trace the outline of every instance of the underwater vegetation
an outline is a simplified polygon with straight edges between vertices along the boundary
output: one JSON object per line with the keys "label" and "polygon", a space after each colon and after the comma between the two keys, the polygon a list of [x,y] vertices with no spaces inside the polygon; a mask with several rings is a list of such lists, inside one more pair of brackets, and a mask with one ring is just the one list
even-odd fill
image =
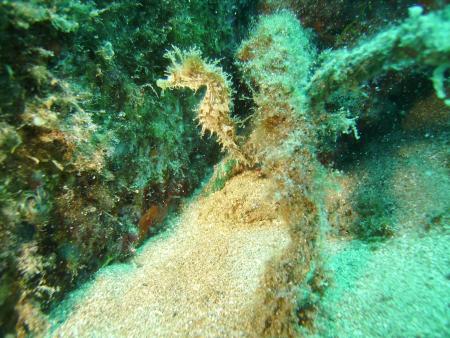
{"label": "underwater vegetation", "polygon": [[[314,322],[329,285],[323,240],[330,234],[357,240],[371,248],[384,244],[403,231],[399,220],[419,219],[424,228],[439,227],[448,220],[445,202],[420,216],[399,212],[408,206],[394,178],[409,167],[412,155],[406,154],[398,167],[385,172],[365,157],[369,153],[381,154],[384,149],[366,150],[384,138],[407,149],[404,139],[415,141],[423,134],[432,141],[445,138],[450,104],[450,6],[441,1],[410,2],[298,1],[195,0],[89,1],[61,0],[4,1],[0,2],[0,236],[0,335],[40,336],[49,330],[48,313],[70,292],[113,261],[127,261],[150,235],[163,231],[166,216],[184,206],[184,200],[208,177],[201,194],[207,223],[209,215],[234,224],[281,220],[287,245],[267,263],[257,292],[262,301],[245,333],[260,336],[296,336],[314,333]],[[233,203],[232,198],[242,199],[246,188],[268,193],[271,197]],[[387,164],[398,155],[392,149],[384,158]]]}
{"label": "underwater vegetation", "polygon": [[197,102],[193,97],[180,97],[168,94],[163,97],[156,90],[155,80],[162,76],[166,62],[162,56],[172,44],[186,48],[194,44],[210,57],[230,57],[247,19],[233,15],[248,5],[243,1],[210,1],[207,7],[203,1],[114,1],[0,1],[0,64],[0,148],[1,154],[0,213],[1,260],[0,273],[0,335],[17,330],[22,336],[39,329],[40,313],[99,268],[114,260],[129,256],[157,225],[170,208],[176,207],[181,197],[189,194],[198,184],[216,158],[218,151],[213,142],[201,141],[193,121],[192,108]]}

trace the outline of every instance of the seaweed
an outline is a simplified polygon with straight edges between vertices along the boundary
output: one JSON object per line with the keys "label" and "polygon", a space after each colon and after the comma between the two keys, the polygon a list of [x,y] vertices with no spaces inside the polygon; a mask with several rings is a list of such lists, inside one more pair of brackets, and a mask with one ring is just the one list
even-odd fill
{"label": "seaweed", "polygon": [[[392,124],[389,129],[401,128],[397,120],[413,124],[396,105],[406,108],[415,104],[414,98],[379,99],[391,89],[416,80],[425,88],[420,98],[433,92],[448,107],[448,78],[450,8],[437,1],[424,8],[416,5],[399,15],[407,18],[382,29],[380,8],[390,8],[387,2],[378,7],[368,3],[368,13],[379,13],[365,21],[350,21],[343,16],[364,11],[365,6],[349,9],[350,1],[331,2],[315,1],[259,1],[259,7],[264,13],[246,37],[249,16],[241,14],[258,6],[242,0],[218,1],[115,1],[34,0],[0,2],[0,175],[0,238],[2,242],[0,270],[0,336],[16,331],[20,337],[46,331],[45,315],[54,304],[101,267],[134,254],[136,246],[157,231],[166,214],[197,187],[213,165],[221,159],[216,142],[199,138],[208,130],[229,154],[218,165],[209,185],[210,192],[219,192],[233,175],[246,169],[259,177],[272,177],[279,188],[275,193],[278,211],[290,225],[296,254],[302,255],[302,264],[273,267],[281,271],[277,280],[265,280],[267,287],[279,291],[266,306],[290,317],[297,315],[297,322],[310,328],[317,303],[312,284],[320,239],[326,222],[323,189],[333,169],[333,160],[356,144],[365,143],[370,124]],[[354,194],[354,207],[360,219],[351,231],[364,240],[396,235],[390,224],[391,199],[383,191],[361,190]],[[265,335],[293,334],[291,328],[276,320],[267,322]],[[313,291],[297,302],[293,285],[301,285]],[[178,88],[178,92],[159,93],[155,87]],[[195,95],[182,91],[182,87],[206,92]],[[340,20],[327,23],[335,8]],[[243,93],[252,93],[252,100],[241,101]],[[196,107],[200,129],[193,123]],[[320,16],[311,14],[317,7],[323,9]],[[247,126],[237,116],[248,116]],[[439,214],[429,224],[441,223]],[[167,79],[158,81],[167,69]],[[348,46],[331,51],[324,48]],[[374,21],[376,29],[368,29]]]}
{"label": "seaweed", "polygon": [[169,94],[161,98],[153,84],[162,75],[166,63],[162,56],[173,43],[182,46],[197,44],[210,57],[229,57],[240,35],[244,32],[248,18],[240,18],[241,31],[234,30],[227,22],[238,21],[232,13],[241,6],[247,6],[245,1],[211,1],[206,7],[203,1],[111,1],[34,0],[30,1],[4,1],[0,3],[0,107],[0,172],[3,178],[0,187],[0,234],[2,241],[1,287],[0,336],[16,331],[20,336],[38,334],[46,312],[69,291],[87,279],[103,265],[134,255],[135,247],[151,234],[139,228],[155,202],[177,206],[180,198],[187,195],[197,187],[207,170],[218,158],[216,146],[211,142],[201,142],[191,112],[198,98],[179,98]]}

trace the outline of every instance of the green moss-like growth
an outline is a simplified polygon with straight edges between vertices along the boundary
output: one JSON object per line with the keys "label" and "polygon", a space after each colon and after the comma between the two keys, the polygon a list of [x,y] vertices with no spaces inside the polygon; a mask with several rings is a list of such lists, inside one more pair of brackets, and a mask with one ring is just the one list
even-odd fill
{"label": "green moss-like growth", "polygon": [[2,242],[0,272],[0,336],[12,332],[15,324],[20,335],[34,334],[40,330],[41,312],[49,309],[55,301],[106,263],[129,256],[138,242],[138,232],[145,239],[147,232],[137,228],[156,223],[155,219],[142,220],[148,209],[155,204],[174,205],[197,186],[211,164],[217,160],[217,147],[211,142],[201,142],[191,113],[199,98],[178,98],[172,95],[161,97],[155,89],[155,81],[162,76],[166,63],[162,55],[173,43],[183,48],[194,43],[210,57],[230,56],[237,37],[244,31],[247,19],[241,18],[241,30],[233,29],[228,22],[238,22],[234,12],[242,6],[248,6],[245,1],[212,1],[207,5],[202,1],[93,1],[87,2],[67,0],[58,1],[30,0],[0,2],[0,45],[9,47],[0,50],[0,174],[4,179],[0,184],[0,238]]}
{"label": "green moss-like growth", "polygon": [[[277,209],[292,227],[293,251],[304,260],[301,266],[278,264],[277,279],[264,281],[269,288],[279,293],[268,306],[274,313],[283,312],[290,320],[295,311],[295,284],[308,279],[309,265],[316,257],[321,227],[325,222],[321,185],[326,172],[323,164],[331,164],[341,133],[353,135],[353,143],[364,141],[357,129],[361,107],[379,122],[388,114],[373,103],[385,93],[389,84],[402,83],[394,79],[399,70],[407,72],[400,78],[412,81],[415,72],[424,84],[431,76],[437,97],[448,105],[448,74],[450,6],[424,15],[418,6],[410,8],[408,19],[348,48],[318,53],[311,33],[301,25],[293,12],[284,9],[262,18],[237,53],[238,62],[234,66],[230,61],[247,22],[249,1],[237,0],[111,1],[29,0],[0,2],[0,45],[5,47],[0,50],[0,200],[0,335],[12,333],[15,325],[19,336],[33,335],[46,328],[44,313],[69,290],[88,278],[100,267],[133,254],[136,245],[155,229],[167,211],[196,187],[207,170],[218,158],[218,149],[214,142],[201,142],[192,111],[201,98],[190,95],[160,94],[154,87],[168,65],[163,55],[174,45],[191,52],[180,57],[216,81],[208,82],[207,100],[203,116],[212,117],[215,110],[221,112],[206,129],[214,132],[228,149],[240,149],[252,160],[254,176],[272,178],[280,190],[274,193]],[[355,207],[360,219],[354,230],[359,237],[366,239],[393,235],[388,221],[390,200],[382,192],[363,189],[355,193]],[[238,143],[229,109],[232,105],[231,82],[223,74],[231,71],[238,66],[252,94],[255,108],[247,141]],[[212,182],[212,191],[220,190],[236,169],[233,159],[220,165]],[[351,2],[302,1],[304,8],[311,10],[317,4],[324,5],[329,16],[332,8],[343,8]],[[356,23],[333,25],[352,42],[361,31]],[[275,320],[266,325],[267,335],[291,334],[294,330]],[[262,1],[268,13],[280,7],[297,8],[298,1]],[[315,299],[307,297],[297,303],[310,320]],[[198,50],[207,58],[223,58],[224,71],[203,62]],[[306,20],[318,33],[320,41],[324,41],[324,22]],[[191,80],[200,74],[188,67],[186,78]],[[173,59],[173,69],[183,64]],[[197,90],[201,83],[187,86]],[[339,46],[335,32],[332,41]],[[383,82],[382,76],[394,78]],[[300,261],[297,256],[285,259]]]}
{"label": "green moss-like growth", "polygon": [[359,218],[354,225],[353,231],[359,238],[370,241],[380,239],[384,239],[393,236],[395,232],[394,225],[394,220],[392,217],[393,203],[386,194],[385,192],[373,190],[369,188],[370,189],[358,191],[358,195],[356,198],[356,203],[355,210],[358,214]]}
{"label": "green moss-like growth", "polygon": [[207,191],[214,192],[219,191],[224,187],[226,182],[232,177],[234,173],[234,169],[236,168],[238,164],[236,160],[230,159],[223,162],[219,163],[215,171],[213,176],[210,181],[210,189]]}
{"label": "green moss-like growth", "polygon": [[[315,73],[307,89],[307,95],[313,108],[322,109],[328,97],[336,91],[344,88],[349,90],[359,85],[364,81],[371,79],[390,70],[398,71],[413,67],[427,66],[435,69],[435,75],[446,69],[450,53],[450,44],[444,32],[450,31],[450,7],[446,6],[441,10],[422,16],[422,7],[413,7],[409,9],[410,17],[399,25],[385,30],[358,44],[352,49],[342,49],[332,52],[325,52],[321,57],[323,61],[321,66]],[[436,75],[434,78],[438,95],[445,97],[440,89],[441,77]]]}

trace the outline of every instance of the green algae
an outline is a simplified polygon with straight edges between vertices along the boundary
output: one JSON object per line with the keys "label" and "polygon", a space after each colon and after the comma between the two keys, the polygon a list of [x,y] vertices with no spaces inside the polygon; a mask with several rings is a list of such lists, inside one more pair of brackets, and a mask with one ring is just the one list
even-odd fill
{"label": "green algae", "polygon": [[[1,29],[0,74],[0,152],[2,181],[0,185],[2,257],[2,308],[0,317],[1,335],[14,331],[14,323],[19,317],[20,329],[27,333],[27,319],[31,324],[34,310],[27,312],[14,305],[21,299],[25,309],[49,310],[52,304],[102,266],[112,261],[130,256],[137,244],[138,223],[141,217],[152,204],[177,206],[180,198],[193,191],[219,154],[213,142],[202,141],[198,135],[192,112],[199,99],[193,97],[184,99],[171,95],[161,96],[155,89],[154,81],[161,76],[166,62],[162,56],[171,45],[190,46],[195,43],[208,56],[229,57],[238,38],[245,30],[247,18],[238,18],[233,14],[249,4],[243,1],[216,1],[207,6],[201,1],[138,1],[34,1],[1,1],[0,6]],[[31,274],[26,274],[28,263],[39,262],[48,257],[48,264],[38,264]],[[231,26],[227,22],[235,22],[241,29]],[[16,264],[21,258],[24,266]]]}
{"label": "green algae", "polygon": [[[280,200],[295,190],[312,202],[311,215],[319,234],[310,240],[318,251],[297,297],[299,334],[350,336],[412,335],[437,336],[444,334],[448,315],[439,300],[445,299],[445,233],[435,230],[448,220],[448,192],[444,190],[447,173],[440,167],[429,168],[419,163],[410,185],[434,176],[438,180],[415,195],[422,205],[435,204],[426,211],[404,197],[409,188],[382,183],[393,178],[379,171],[353,188],[349,211],[336,217],[349,222],[330,232],[347,238],[321,245],[330,212],[323,204],[329,172],[360,166],[365,144],[382,145],[384,136],[393,130],[401,133],[385,141],[402,147],[415,144],[409,133],[429,135],[431,148],[438,147],[438,140],[449,138],[441,132],[448,124],[449,7],[437,0],[424,7],[409,7],[409,1],[356,4],[350,1],[263,1],[253,4],[249,1],[112,1],[32,1],[4,1],[0,3],[0,46],[0,77],[0,192],[0,258],[0,336],[18,330],[19,335],[31,335],[46,327],[40,315],[50,310],[64,296],[100,268],[133,255],[138,241],[139,227],[154,227],[154,221],[192,192],[221,156],[215,142],[200,138],[193,117],[201,95],[180,91],[161,95],[155,85],[167,64],[162,55],[174,45],[186,50],[195,46],[207,56],[218,59],[226,71],[232,74],[236,91],[235,114],[254,116],[238,133],[242,145],[257,127],[261,116],[286,102],[304,123],[285,138],[282,114],[272,113],[252,145],[251,138],[245,150],[257,159],[254,169],[262,176],[276,173],[284,187],[274,194]],[[211,192],[219,192],[236,173],[236,161],[226,159],[218,165],[211,181]],[[260,37],[235,53],[242,38],[246,36],[249,15],[264,14],[252,34]],[[392,162],[398,162],[397,180],[416,167],[403,159],[404,152],[383,158],[385,169]],[[411,228],[431,229],[430,234],[403,230],[398,221],[407,219]],[[321,256],[329,256],[330,282],[322,265]],[[432,102],[418,115],[412,113],[420,102]],[[277,171],[281,162],[293,162],[288,170]],[[334,310],[343,304],[348,312],[342,317]],[[397,282],[410,280],[411,287],[405,290]],[[385,149],[381,145],[374,157],[382,159]],[[432,127],[420,126],[423,116]],[[426,257],[414,261],[414,251]],[[426,326],[418,320],[426,312]],[[113,267],[114,273],[130,273]],[[274,139],[283,145],[276,149]],[[431,286],[425,291],[420,283]],[[253,102],[245,97],[253,93]],[[442,110],[441,117],[432,114]],[[157,215],[146,213],[157,209]]]}

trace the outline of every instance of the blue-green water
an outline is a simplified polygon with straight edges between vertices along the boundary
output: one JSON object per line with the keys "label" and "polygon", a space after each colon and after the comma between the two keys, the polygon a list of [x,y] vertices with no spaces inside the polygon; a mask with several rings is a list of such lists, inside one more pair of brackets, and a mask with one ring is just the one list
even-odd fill
{"label": "blue-green water", "polygon": [[[259,293],[268,292],[265,304],[256,306],[252,330],[231,319],[215,332],[207,320],[194,331],[173,331],[173,335],[230,336],[442,337],[450,335],[448,232],[449,210],[448,135],[450,104],[450,6],[444,1],[257,0],[169,0],[111,1],[51,0],[0,1],[0,291],[0,336],[47,336],[76,317],[76,310],[66,305],[102,275],[124,267],[124,281],[140,269],[132,262],[154,254],[151,243],[171,237],[181,226],[171,221],[220,196],[222,202],[208,211],[219,220],[237,213],[239,222],[249,225],[284,220],[293,246],[289,249],[270,244],[254,264],[264,266]],[[210,287],[225,296],[224,285],[211,274]],[[252,194],[266,190],[266,179],[272,187],[265,202]],[[283,264],[274,253],[270,264],[261,258],[283,249]],[[97,335],[95,326],[78,333],[79,337]],[[211,243],[204,254],[222,252]],[[171,285],[177,272],[160,281]],[[126,327],[126,323],[114,322],[111,327]],[[234,310],[223,308],[223,319]],[[116,302],[125,308],[118,291]],[[147,336],[159,333],[157,326]]]}

